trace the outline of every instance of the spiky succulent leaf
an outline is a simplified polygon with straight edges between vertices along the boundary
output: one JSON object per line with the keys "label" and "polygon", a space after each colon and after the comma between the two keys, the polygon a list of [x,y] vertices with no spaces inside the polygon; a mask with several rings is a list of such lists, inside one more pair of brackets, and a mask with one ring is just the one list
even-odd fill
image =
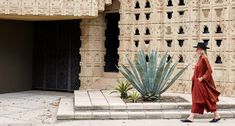
{"label": "spiky succulent leaf", "polygon": [[[141,95],[144,99],[149,100],[153,100],[157,98],[171,86],[183,73],[187,68],[189,66],[187,66],[181,70],[170,80],[171,77],[178,63],[172,64],[172,57],[166,64],[167,54],[168,52],[164,53],[160,60],[160,62],[158,65],[158,55],[157,51],[149,50],[148,53],[149,58],[149,62],[146,62],[146,56],[145,51],[141,50],[137,52],[137,56],[135,60],[131,61],[128,57],[126,57],[129,65],[130,67],[128,68],[122,64],[119,68],[120,73],[124,74],[123,75],[133,86]],[[167,82],[170,81],[169,83]]]}

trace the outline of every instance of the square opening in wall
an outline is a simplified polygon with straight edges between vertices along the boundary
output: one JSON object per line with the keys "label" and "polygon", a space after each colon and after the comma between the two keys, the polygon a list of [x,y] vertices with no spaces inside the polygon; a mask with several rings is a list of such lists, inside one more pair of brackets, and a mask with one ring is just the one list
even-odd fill
{"label": "square opening in wall", "polygon": [[166,40],[167,46],[168,47],[172,47],[172,40]]}
{"label": "square opening in wall", "polygon": [[167,12],[167,16],[169,20],[170,19],[172,18],[173,12]]}
{"label": "square opening in wall", "polygon": [[184,6],[185,4],[184,0],[179,0],[179,6]]}
{"label": "square opening in wall", "polygon": [[216,31],[216,33],[223,33],[222,30],[223,29],[219,26],[221,25],[218,25]]}
{"label": "square opening in wall", "polygon": [[185,40],[178,40],[180,48],[181,47],[183,47],[184,41]]}
{"label": "square opening in wall", "polygon": [[209,39],[204,39],[203,41],[206,46],[208,46],[209,42]]}
{"label": "square opening in wall", "polygon": [[144,40],[145,44],[149,44],[150,42],[150,40],[145,40],[145,42]]}
{"label": "square opening in wall", "polygon": [[209,28],[206,26],[204,26],[204,29],[203,34],[208,34],[209,32]]}
{"label": "square opening in wall", "polygon": [[168,7],[173,6],[173,4],[172,0],[168,0],[168,4],[167,5]]}
{"label": "square opening in wall", "polygon": [[178,12],[180,16],[184,15],[184,11],[178,11]]}
{"label": "square opening in wall", "polygon": [[135,42],[135,46],[138,47],[139,45],[139,41],[137,40],[133,41]]}
{"label": "square opening in wall", "polygon": [[216,44],[219,48],[221,46],[222,40],[223,39],[218,39],[216,40]]}
{"label": "square opening in wall", "polygon": [[137,2],[136,0],[135,9],[139,9],[140,7],[140,5],[138,1]]}
{"label": "square opening in wall", "polygon": [[135,18],[138,22],[140,15],[140,13],[136,13],[138,14],[135,14]]}
{"label": "square opening in wall", "polygon": [[215,63],[218,64],[222,64],[222,60],[220,56],[218,55],[216,58],[216,59]]}
{"label": "square opening in wall", "polygon": [[149,20],[150,18],[150,13],[145,13],[146,19]]}
{"label": "square opening in wall", "polygon": [[182,55],[179,55],[179,61],[177,62],[181,63],[184,63],[184,60]]}

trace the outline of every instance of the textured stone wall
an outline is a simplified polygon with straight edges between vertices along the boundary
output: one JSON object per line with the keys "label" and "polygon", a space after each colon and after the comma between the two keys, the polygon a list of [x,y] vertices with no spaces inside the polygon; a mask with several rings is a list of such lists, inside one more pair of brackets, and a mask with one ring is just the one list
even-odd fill
{"label": "textured stone wall", "polygon": [[[224,95],[231,96],[235,96],[235,41],[235,0],[120,0],[120,12],[121,16],[120,25],[120,48],[119,46],[120,63],[127,64],[124,55],[128,53],[131,58],[135,58],[135,52],[140,49],[156,49],[161,52],[168,50],[171,57],[173,55],[174,62],[179,62],[178,69],[180,69],[187,64],[191,64],[187,71],[184,74],[170,90],[174,92],[190,92],[191,86],[191,79],[196,61],[194,57],[195,53],[195,49],[191,47],[197,44],[198,41],[204,41],[210,48],[208,51],[209,60],[213,68],[213,76],[218,89]],[[179,1],[184,1],[183,3],[179,3]]]}
{"label": "textured stone wall", "polygon": [[81,81],[81,89],[97,88],[97,89],[102,87],[102,85],[95,85],[99,78],[103,76],[104,70],[104,61],[105,49],[104,45],[105,37],[105,26],[104,15],[100,14],[98,18],[94,19],[86,19],[82,20],[80,28],[81,28],[81,46],[80,50],[81,60],[80,66],[81,64],[81,72],[79,75],[79,77]]}
{"label": "textured stone wall", "polygon": [[76,16],[77,18],[82,17],[94,17],[98,16],[98,11],[102,11],[105,9],[105,5],[110,5],[112,1],[113,0],[0,0],[0,13],[2,16],[5,15],[15,15],[36,16]]}

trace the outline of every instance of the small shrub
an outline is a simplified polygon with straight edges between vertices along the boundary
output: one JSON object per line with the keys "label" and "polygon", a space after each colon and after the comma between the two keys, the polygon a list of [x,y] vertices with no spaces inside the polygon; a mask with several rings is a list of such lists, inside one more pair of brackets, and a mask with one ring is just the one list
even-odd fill
{"label": "small shrub", "polygon": [[115,87],[114,91],[110,92],[112,93],[116,93],[117,92],[121,94],[121,98],[124,99],[126,99],[128,96],[128,94],[127,94],[129,90],[133,89],[132,85],[127,81],[118,81],[118,83],[117,87]]}
{"label": "small shrub", "polygon": [[128,100],[129,100],[134,103],[136,103],[140,98],[140,94],[138,92],[134,91],[131,93],[130,94],[128,98]]}

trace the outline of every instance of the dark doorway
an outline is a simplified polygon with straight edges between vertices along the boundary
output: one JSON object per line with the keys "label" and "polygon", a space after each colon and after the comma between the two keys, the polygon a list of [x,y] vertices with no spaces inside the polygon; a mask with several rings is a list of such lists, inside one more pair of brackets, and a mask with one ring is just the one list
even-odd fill
{"label": "dark doorway", "polygon": [[107,72],[118,72],[118,70],[116,66],[118,66],[119,54],[118,56],[119,39],[119,32],[118,23],[120,19],[120,14],[118,13],[108,13],[110,14],[106,14],[106,29],[105,33],[106,37],[105,45],[106,51],[105,60],[105,64],[104,71]]}
{"label": "dark doorway", "polygon": [[69,21],[55,21],[35,22],[34,26],[35,30],[34,43],[33,68],[33,89],[54,90],[58,90],[71,91],[79,89],[80,83],[79,79],[80,67],[80,60],[79,49],[81,45],[80,38],[80,20],[73,20]]}

